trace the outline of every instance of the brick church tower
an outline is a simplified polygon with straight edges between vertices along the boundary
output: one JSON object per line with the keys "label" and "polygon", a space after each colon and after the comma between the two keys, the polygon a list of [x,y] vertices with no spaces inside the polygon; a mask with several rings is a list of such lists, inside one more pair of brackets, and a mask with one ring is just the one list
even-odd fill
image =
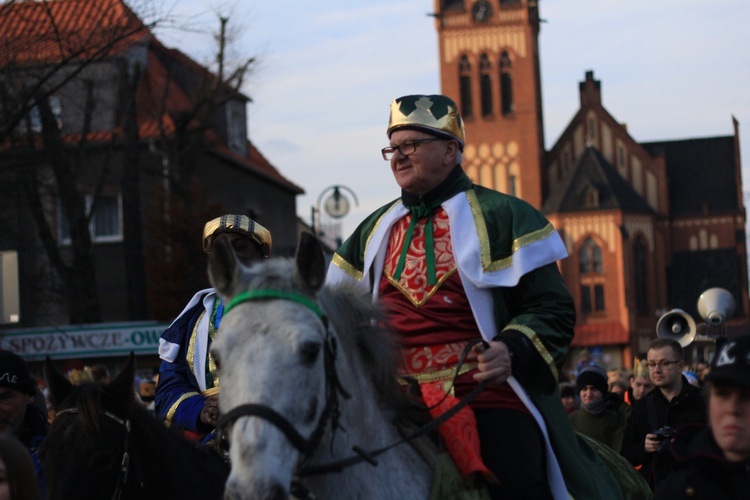
{"label": "brick church tower", "polygon": [[533,0],[435,0],[436,24],[439,42],[442,93],[451,97],[458,103],[465,122],[467,142],[464,153],[463,167],[473,182],[522,198],[538,208],[542,206],[544,191],[541,173],[544,154],[544,143],[538,39],[539,25],[537,2]]}

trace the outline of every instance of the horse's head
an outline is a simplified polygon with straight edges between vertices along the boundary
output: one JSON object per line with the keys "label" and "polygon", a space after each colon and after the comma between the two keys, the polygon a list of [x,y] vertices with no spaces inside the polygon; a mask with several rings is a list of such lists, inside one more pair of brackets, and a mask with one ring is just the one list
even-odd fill
{"label": "horse's head", "polygon": [[303,234],[295,259],[270,259],[246,268],[235,258],[230,247],[217,240],[209,257],[210,280],[226,305],[217,339],[212,344],[212,353],[219,367],[221,392],[218,403],[224,416],[241,407],[243,412],[231,418],[225,429],[230,442],[230,455],[233,465],[226,491],[253,491],[261,498],[286,498],[294,466],[307,454],[306,448],[319,425],[327,400],[326,359],[330,365],[330,335],[315,296],[325,280],[325,261],[317,239]]}
{"label": "horse's head", "polygon": [[107,385],[91,383],[75,386],[56,369],[48,356],[45,363],[45,371],[50,393],[50,399],[57,414],[40,449],[40,454],[46,474],[46,487],[48,498],[111,498],[115,492],[126,444],[127,434],[126,422],[134,401],[133,379],[134,375],[134,356],[132,352],[125,369]]}

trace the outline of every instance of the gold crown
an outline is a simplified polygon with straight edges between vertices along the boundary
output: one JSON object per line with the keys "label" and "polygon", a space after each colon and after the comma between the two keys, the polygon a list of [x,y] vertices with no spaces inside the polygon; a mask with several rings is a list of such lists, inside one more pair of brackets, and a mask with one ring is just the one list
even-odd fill
{"label": "gold crown", "polygon": [[458,141],[462,149],[465,141],[465,134],[464,125],[454,101],[443,95],[410,95],[395,99],[391,104],[390,111],[390,117],[387,132],[388,137],[396,130],[402,128],[413,128],[422,129],[428,132],[443,136],[447,136]]}
{"label": "gold crown", "polygon": [[649,373],[647,364],[647,360],[640,360],[636,357],[634,358],[633,371],[633,378],[641,377],[649,379]]}
{"label": "gold crown", "polygon": [[272,247],[272,239],[271,234],[267,229],[248,217],[243,215],[235,215],[227,214],[207,222],[204,227],[203,236],[203,249],[208,254],[215,238],[220,234],[229,232],[247,235],[259,245],[262,255],[267,258],[270,255]]}

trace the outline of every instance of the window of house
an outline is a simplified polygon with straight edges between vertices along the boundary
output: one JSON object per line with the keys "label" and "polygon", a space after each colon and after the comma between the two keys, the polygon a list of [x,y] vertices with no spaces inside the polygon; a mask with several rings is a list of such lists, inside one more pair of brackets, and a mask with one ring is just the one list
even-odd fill
{"label": "window of house", "polygon": [[589,186],[586,190],[585,195],[585,199],[584,203],[586,208],[599,208],[599,192],[594,186]]}
{"label": "window of house", "polygon": [[487,54],[482,54],[479,65],[480,73],[481,106],[481,111],[483,116],[492,115],[493,111],[491,67],[491,63]]}
{"label": "window of house", "polygon": [[588,134],[589,138],[592,142],[596,140],[596,122],[594,118],[595,117],[589,117],[588,120]]}
{"label": "window of house", "polygon": [[[122,215],[121,198],[119,194],[111,193],[113,194],[101,194],[97,197],[89,227],[92,241],[97,243],[122,241]],[[62,206],[59,206],[58,213],[58,240],[61,244],[66,245],[70,244],[70,228]],[[94,199],[93,195],[86,195],[86,210],[90,212]]]}
{"label": "window of house", "polygon": [[471,65],[467,56],[465,55],[461,57],[459,64],[459,79],[461,114],[463,118],[471,118],[473,115],[473,108],[471,82]]}
{"label": "window of house", "polygon": [[514,110],[512,80],[512,76],[510,72],[511,67],[511,63],[509,55],[507,51],[503,51],[500,57],[499,63],[500,71],[500,84],[501,106],[501,112],[503,116],[506,116],[512,114]]}
{"label": "window of house", "polygon": [[603,269],[602,252],[601,247],[591,238],[587,238],[579,249],[579,253],[580,305],[582,313],[586,314],[605,311],[605,295]]}
{"label": "window of house", "polygon": [[242,154],[246,153],[246,142],[245,107],[243,103],[239,101],[234,100],[227,103],[227,123],[228,145],[230,149]]}
{"label": "window of house", "polygon": [[[34,104],[30,109],[27,117],[28,129],[36,133],[40,133],[42,130],[42,123],[40,110],[37,104]],[[54,94],[49,96],[48,97],[48,103],[53,116],[57,123],[58,128],[62,128],[61,114],[62,116],[62,105],[60,97]]]}
{"label": "window of house", "polygon": [[507,192],[506,194],[513,196],[517,196],[517,179],[515,175],[510,174],[509,176],[508,174]]}
{"label": "window of house", "polygon": [[618,145],[618,166],[623,167],[621,166],[625,166],[626,159],[625,155],[626,155],[625,147],[622,145]]}
{"label": "window of house", "polygon": [[648,292],[646,279],[647,273],[647,248],[645,243],[642,239],[638,239],[635,243],[634,248],[634,276],[636,303],[636,307],[639,315],[644,316],[649,315]]}
{"label": "window of house", "polygon": [[442,0],[442,6],[443,10],[460,10],[464,9],[464,0]]}
{"label": "window of house", "polygon": [[592,238],[588,238],[580,248],[579,250],[580,272],[583,273],[603,273],[602,256],[601,249]]}

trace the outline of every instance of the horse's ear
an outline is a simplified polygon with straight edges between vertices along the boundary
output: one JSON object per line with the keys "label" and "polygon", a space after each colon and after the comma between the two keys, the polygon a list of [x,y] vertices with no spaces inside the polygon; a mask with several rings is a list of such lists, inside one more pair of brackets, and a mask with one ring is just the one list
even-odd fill
{"label": "horse's ear", "polygon": [[227,298],[232,296],[232,289],[238,275],[240,264],[230,243],[226,238],[218,237],[212,245],[208,260],[208,271],[209,279],[212,285],[223,298]]}
{"label": "horse's ear", "polygon": [[302,233],[295,257],[297,270],[299,276],[304,284],[312,291],[318,290],[324,284],[326,273],[326,263],[322,248],[317,238],[309,233]]}
{"label": "horse's ear", "polygon": [[128,360],[123,368],[108,385],[106,383],[106,391],[114,396],[121,401],[133,401],[135,391],[134,386],[135,362],[135,354],[131,350]]}
{"label": "horse's ear", "polygon": [[63,402],[73,389],[72,383],[62,374],[55,368],[50,357],[48,355],[45,359],[44,369],[49,389],[49,398],[54,408],[56,408]]}

